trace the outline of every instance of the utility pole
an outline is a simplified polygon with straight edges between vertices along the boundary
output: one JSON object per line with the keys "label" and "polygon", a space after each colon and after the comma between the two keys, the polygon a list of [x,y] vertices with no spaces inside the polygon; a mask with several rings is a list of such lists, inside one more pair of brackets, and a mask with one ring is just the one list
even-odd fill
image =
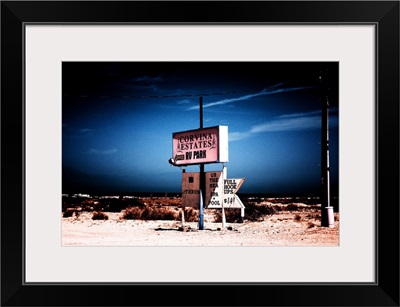
{"label": "utility pole", "polygon": [[321,227],[332,227],[333,209],[330,205],[330,185],[329,162],[329,102],[327,90],[327,84],[324,76],[320,75],[321,96],[322,114],[321,139]]}
{"label": "utility pole", "polygon": [[[204,163],[200,163],[200,191],[201,195],[200,202],[199,207],[200,205],[199,212],[199,230],[203,230],[204,228],[204,209],[203,200],[205,200],[205,180]],[[203,127],[203,100],[201,95],[199,98],[200,108],[199,106],[200,114],[200,129],[204,128]]]}

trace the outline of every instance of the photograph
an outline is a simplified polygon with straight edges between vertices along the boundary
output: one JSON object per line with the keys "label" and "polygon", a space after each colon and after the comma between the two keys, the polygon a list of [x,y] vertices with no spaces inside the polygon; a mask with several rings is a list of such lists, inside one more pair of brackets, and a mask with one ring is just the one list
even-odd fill
{"label": "photograph", "polygon": [[339,157],[338,153],[339,109],[338,93],[339,62],[62,62],[62,208],[62,246],[339,246]]}
{"label": "photograph", "polygon": [[25,1],[0,0],[1,52],[1,261],[0,306],[40,306],[399,306],[399,104],[399,0],[377,1]]}

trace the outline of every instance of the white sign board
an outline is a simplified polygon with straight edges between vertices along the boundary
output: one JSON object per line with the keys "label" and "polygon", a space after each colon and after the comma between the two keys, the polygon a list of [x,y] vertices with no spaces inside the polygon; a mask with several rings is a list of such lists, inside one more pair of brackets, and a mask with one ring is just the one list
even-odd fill
{"label": "white sign board", "polygon": [[207,196],[212,195],[210,202],[207,208],[245,208],[242,202],[236,193],[240,188],[244,182],[245,178],[225,179],[221,180],[222,178],[222,174],[218,181],[218,187],[215,187],[211,193],[207,193]]}
{"label": "white sign board", "polygon": [[224,187],[223,200],[223,204],[224,208],[244,208],[244,206],[240,199],[236,194],[244,182],[245,178],[238,178],[234,179],[224,179]]}
{"label": "white sign board", "polygon": [[215,172],[207,172],[206,175],[206,190],[205,201],[204,203],[206,208],[219,208],[223,207],[221,206],[223,199],[223,174],[220,170]]}

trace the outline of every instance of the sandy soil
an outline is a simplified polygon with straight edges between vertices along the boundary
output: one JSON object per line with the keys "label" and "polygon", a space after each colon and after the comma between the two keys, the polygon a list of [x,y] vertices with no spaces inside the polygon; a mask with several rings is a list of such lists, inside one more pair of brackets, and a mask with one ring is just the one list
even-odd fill
{"label": "sandy soil", "polygon": [[159,221],[125,220],[121,219],[122,214],[107,212],[109,220],[92,220],[93,212],[83,212],[77,216],[62,218],[62,246],[339,246],[339,213],[335,212],[335,224],[333,228],[321,227],[319,218],[315,213],[315,208],[312,212],[305,207],[297,211],[281,211],[271,215],[265,216],[263,221],[255,222],[246,220],[242,223],[226,223],[223,229],[221,223],[213,222],[212,214],[214,209],[206,209],[204,219],[204,230],[199,230],[198,222],[183,223],[179,221]]}

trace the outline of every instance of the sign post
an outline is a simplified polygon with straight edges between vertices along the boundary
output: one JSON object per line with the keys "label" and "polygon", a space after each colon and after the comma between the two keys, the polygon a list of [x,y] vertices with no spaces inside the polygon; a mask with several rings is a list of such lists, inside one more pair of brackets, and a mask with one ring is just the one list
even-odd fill
{"label": "sign post", "polygon": [[205,164],[212,163],[223,163],[228,162],[228,126],[218,126],[203,128],[203,100],[200,95],[200,128],[198,129],[173,133],[172,150],[173,156],[169,159],[169,163],[174,166],[185,166],[198,164],[200,168],[199,173],[190,173],[182,172],[182,207],[184,212],[185,206],[199,208],[199,229],[204,230],[204,208],[222,208],[222,228],[226,223],[225,208],[241,208],[242,218],[244,215],[244,205],[236,194],[245,179],[227,179],[225,166],[224,164],[222,172],[212,172],[206,173],[204,169]]}
{"label": "sign post", "polygon": [[[226,223],[226,219],[224,205],[224,201],[221,202],[222,208],[222,228],[225,228]],[[227,177],[227,171],[226,166],[223,166],[222,175],[223,180],[225,180]]]}
{"label": "sign post", "polygon": [[202,190],[200,188],[199,193],[200,191],[199,196],[200,203],[199,206],[199,230],[204,230],[204,211]]}
{"label": "sign post", "polygon": [[[205,178],[204,167],[204,163],[200,163],[200,204],[199,225],[199,230],[203,230],[204,228],[204,214],[203,201],[204,197],[203,193],[205,192]],[[200,129],[203,129],[203,103],[202,96],[199,97],[199,101],[200,107],[199,105],[200,113]]]}

